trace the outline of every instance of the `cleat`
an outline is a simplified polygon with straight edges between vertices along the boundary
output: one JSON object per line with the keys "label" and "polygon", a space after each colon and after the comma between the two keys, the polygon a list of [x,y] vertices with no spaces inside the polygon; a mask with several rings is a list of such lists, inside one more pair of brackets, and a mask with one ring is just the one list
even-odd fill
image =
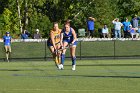
{"label": "cleat", "polygon": [[7,60],[8,63],[11,61]]}
{"label": "cleat", "polygon": [[58,70],[61,70],[61,65],[62,64],[58,65]]}
{"label": "cleat", "polygon": [[76,66],[74,64],[72,67],[73,72],[75,69],[76,71]]}
{"label": "cleat", "polygon": [[65,69],[64,68],[64,67],[61,63],[61,70]]}
{"label": "cleat", "polygon": [[58,64],[58,69],[61,70],[65,69],[64,68],[62,64],[60,64],[59,66]]}

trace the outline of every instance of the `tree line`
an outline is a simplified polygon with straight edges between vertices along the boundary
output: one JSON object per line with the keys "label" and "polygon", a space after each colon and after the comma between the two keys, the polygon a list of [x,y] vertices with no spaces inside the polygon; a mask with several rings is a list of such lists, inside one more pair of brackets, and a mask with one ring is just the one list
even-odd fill
{"label": "tree line", "polygon": [[21,35],[22,30],[26,29],[27,30],[32,34],[34,33],[35,29],[39,29],[41,33],[44,38],[48,37],[49,32],[52,27],[52,23],[57,21],[60,25],[61,29],[63,26],[63,24],[65,20],[70,19],[72,27],[75,28],[76,32],[79,28],[86,28],[86,22],[88,17],[91,16],[95,18],[96,20],[95,25],[95,29],[97,32],[97,29],[102,27],[104,25],[102,24],[107,24],[109,28],[113,26],[111,22],[115,17],[120,18],[123,22],[123,18],[128,17],[129,21],[134,15],[139,15],[140,13],[140,1],[138,0],[0,0],[0,36],[2,37],[5,33],[6,31],[10,31],[13,37],[15,38],[19,38],[20,33]]}

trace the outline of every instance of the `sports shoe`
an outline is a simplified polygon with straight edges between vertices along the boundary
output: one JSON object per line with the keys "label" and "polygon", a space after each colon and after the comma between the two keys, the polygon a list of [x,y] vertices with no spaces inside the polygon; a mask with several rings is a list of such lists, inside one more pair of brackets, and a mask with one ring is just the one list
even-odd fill
{"label": "sports shoe", "polygon": [[59,66],[58,64],[58,69],[61,70],[65,69],[64,68],[62,64],[60,64]]}
{"label": "sports shoe", "polygon": [[72,68],[72,70],[76,70],[76,65],[73,65]]}
{"label": "sports shoe", "polygon": [[61,63],[61,70],[65,69],[64,68],[64,67]]}
{"label": "sports shoe", "polygon": [[61,65],[62,64],[58,65],[58,69],[61,70]]}

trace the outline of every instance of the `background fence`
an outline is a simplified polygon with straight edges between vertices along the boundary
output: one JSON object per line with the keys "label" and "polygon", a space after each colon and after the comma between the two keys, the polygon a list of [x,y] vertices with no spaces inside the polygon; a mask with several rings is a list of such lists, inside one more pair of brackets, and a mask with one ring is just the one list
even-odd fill
{"label": "background fence", "polygon": [[[122,58],[140,58],[140,40],[116,40],[110,39],[112,40],[93,39],[80,39],[79,38],[77,47],[76,52],[77,59],[102,59],[107,58],[111,59]],[[50,60],[52,56],[47,46],[47,40],[45,39],[39,40],[35,40],[29,39],[31,40],[22,41],[24,40],[14,40],[12,44],[12,49],[11,60]],[[0,49],[0,59],[1,61],[5,60],[5,54],[2,40],[0,43],[1,48]],[[70,56],[69,50],[68,48],[66,55],[67,58],[71,57]]]}

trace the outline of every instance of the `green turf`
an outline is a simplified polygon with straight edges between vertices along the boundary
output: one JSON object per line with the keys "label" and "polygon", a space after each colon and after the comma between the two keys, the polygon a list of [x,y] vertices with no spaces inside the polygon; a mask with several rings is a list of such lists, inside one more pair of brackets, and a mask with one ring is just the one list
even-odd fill
{"label": "green turf", "polygon": [[66,60],[65,65],[65,69],[63,70],[57,70],[52,61],[50,62],[48,61],[44,62],[40,61],[32,62],[13,62],[9,63],[5,62],[0,62],[0,93],[140,93],[140,64],[140,60],[91,60],[87,61],[87,60],[80,61],[81,60],[77,61],[77,67],[76,71],[72,71],[71,68],[71,62]]}

